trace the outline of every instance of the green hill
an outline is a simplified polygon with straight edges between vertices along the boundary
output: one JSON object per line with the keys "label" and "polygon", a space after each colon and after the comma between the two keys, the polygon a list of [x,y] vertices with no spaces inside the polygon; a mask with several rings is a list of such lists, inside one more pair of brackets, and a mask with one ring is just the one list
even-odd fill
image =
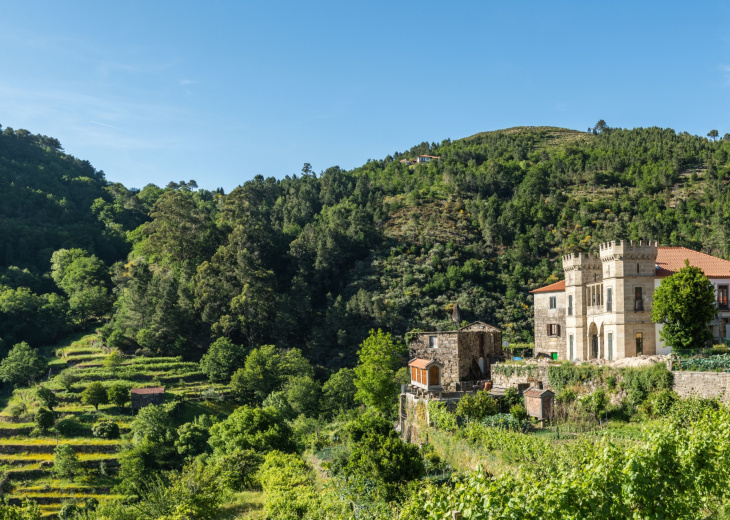
{"label": "green hill", "polygon": [[[531,289],[559,278],[561,254],[591,248],[601,241],[619,238],[658,240],[662,245],[681,245],[721,256],[727,255],[729,203],[727,189],[729,143],[658,128],[616,129],[604,126],[591,133],[551,127],[520,127],[481,133],[459,140],[419,145],[349,171],[334,167],[316,175],[307,164],[300,175],[278,179],[257,177],[227,194],[197,190],[191,182],[133,192],[118,184],[109,186],[89,164],[66,156],[54,139],[6,130],[0,138],[2,157],[0,180],[12,189],[2,191],[2,222],[10,231],[1,247],[7,264],[32,266],[43,273],[53,249],[79,246],[111,263],[132,248],[127,261],[112,268],[115,314],[102,331],[105,342],[129,352],[144,348],[160,355],[180,355],[197,360],[214,337],[226,336],[251,346],[267,343],[300,347],[315,363],[331,368],[354,363],[353,354],[369,329],[382,327],[400,335],[412,328],[449,328],[451,304],[458,302],[465,320],[483,319],[504,329],[507,339],[529,342],[532,335]],[[439,160],[415,166],[399,161],[422,154],[440,156]],[[18,201],[34,200],[34,211]]]}

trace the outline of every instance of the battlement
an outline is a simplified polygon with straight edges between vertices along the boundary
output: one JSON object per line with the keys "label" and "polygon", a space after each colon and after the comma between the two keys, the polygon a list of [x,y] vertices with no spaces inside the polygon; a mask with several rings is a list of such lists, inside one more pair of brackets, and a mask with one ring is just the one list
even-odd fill
{"label": "battlement", "polygon": [[563,268],[565,271],[578,268],[586,270],[589,269],[601,269],[601,259],[598,255],[587,253],[582,253],[571,253],[567,254],[562,257],[563,263]]}
{"label": "battlement", "polygon": [[599,249],[600,257],[602,261],[624,259],[636,259],[655,260],[657,255],[658,241],[647,241],[641,240],[637,241],[617,240],[600,244]]}

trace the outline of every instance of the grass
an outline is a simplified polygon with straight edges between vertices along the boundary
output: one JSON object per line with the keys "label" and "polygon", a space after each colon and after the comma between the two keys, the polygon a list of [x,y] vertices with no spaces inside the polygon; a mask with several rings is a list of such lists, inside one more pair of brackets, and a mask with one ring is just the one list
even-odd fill
{"label": "grass", "polygon": [[222,507],[222,512],[217,518],[220,520],[230,520],[246,518],[264,518],[263,511],[264,499],[263,492],[259,491],[245,491],[231,494],[225,501]]}

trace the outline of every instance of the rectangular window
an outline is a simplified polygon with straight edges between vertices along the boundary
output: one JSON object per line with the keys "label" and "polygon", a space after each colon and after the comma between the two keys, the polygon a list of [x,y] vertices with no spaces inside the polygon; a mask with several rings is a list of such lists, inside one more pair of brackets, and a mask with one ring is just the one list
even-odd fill
{"label": "rectangular window", "polygon": [[606,293],[606,311],[608,312],[612,312],[612,288],[607,288]]}
{"label": "rectangular window", "polygon": [[609,361],[613,361],[613,334],[609,332],[607,336],[608,340],[608,357]]}
{"label": "rectangular window", "polygon": [[438,346],[438,337],[436,336],[429,336],[429,347],[432,348],[437,348]]}
{"label": "rectangular window", "polygon": [[547,332],[548,336],[560,336],[560,325],[558,324],[548,324],[547,327]]}
{"label": "rectangular window", "polygon": [[728,309],[728,285],[718,285],[718,308],[723,310]]}
{"label": "rectangular window", "polygon": [[642,287],[635,287],[635,311],[643,311]]}
{"label": "rectangular window", "polygon": [[639,332],[637,332],[635,336],[636,344],[636,356],[643,355],[643,333]]}
{"label": "rectangular window", "polygon": [[553,296],[549,297],[549,308],[552,309],[556,309],[557,305],[557,297]]}
{"label": "rectangular window", "polygon": [[572,295],[568,295],[568,309],[567,314],[570,316],[574,315],[573,314],[573,297]]}
{"label": "rectangular window", "polygon": [[572,361],[574,358],[574,344],[573,335],[569,335],[569,359]]}
{"label": "rectangular window", "polygon": [[591,305],[594,306],[596,305],[596,292],[595,287],[591,287]]}

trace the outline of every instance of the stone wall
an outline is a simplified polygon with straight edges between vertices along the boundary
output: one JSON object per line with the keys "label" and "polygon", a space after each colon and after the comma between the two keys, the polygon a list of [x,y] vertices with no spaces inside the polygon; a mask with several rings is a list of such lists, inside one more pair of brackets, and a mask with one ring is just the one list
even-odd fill
{"label": "stone wall", "polygon": [[[552,292],[534,293],[534,324],[535,352],[549,353],[557,352],[560,359],[566,359],[566,296],[565,291],[550,291]],[[550,324],[559,324],[560,332],[559,336],[550,336],[547,332],[547,327]],[[557,305],[555,309],[549,309],[550,297],[555,297]]]}
{"label": "stone wall", "polygon": [[[421,333],[416,335],[409,343],[409,355],[410,359],[418,358],[419,359],[436,360],[443,364],[443,368],[441,374],[441,385],[444,390],[448,391],[452,391],[456,389],[456,385],[459,381],[458,348],[458,336],[456,332],[435,332],[431,333]],[[438,346],[434,348],[430,348],[430,342],[429,338],[433,336],[437,338]]]}
{"label": "stone wall", "polygon": [[[531,363],[523,365],[514,365],[506,364],[503,366],[513,366],[517,367],[515,373],[508,376],[498,374],[493,370],[491,379],[494,386],[506,388],[509,387],[516,387],[520,384],[530,384],[530,386],[538,387],[538,382],[543,382],[543,388],[553,390],[550,386],[548,380],[548,370],[549,362],[546,358],[535,363]],[[527,369],[531,366],[531,370]]]}
{"label": "stone wall", "polygon": [[709,398],[719,398],[723,401],[730,402],[730,373],[703,372],[683,371],[674,371],[674,391],[681,397],[686,398],[691,396]]}
{"label": "stone wall", "polygon": [[488,364],[490,356],[496,356],[501,355],[502,351],[501,344],[501,332],[480,332],[465,331],[458,334],[459,380],[467,378],[471,367],[472,360],[478,361],[480,357],[480,347],[479,349],[480,336],[482,339],[482,349],[485,361],[485,370],[488,374],[489,370]]}

